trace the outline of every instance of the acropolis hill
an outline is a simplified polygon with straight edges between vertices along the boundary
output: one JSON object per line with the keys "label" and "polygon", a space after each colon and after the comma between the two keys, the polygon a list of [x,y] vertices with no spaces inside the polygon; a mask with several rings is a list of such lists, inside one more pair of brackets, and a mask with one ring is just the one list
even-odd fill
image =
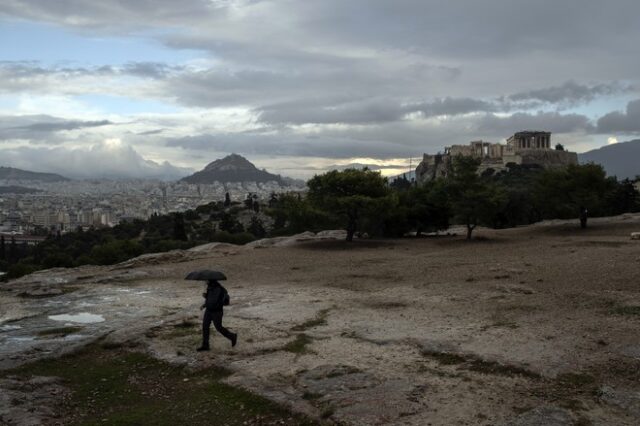
{"label": "acropolis hill", "polygon": [[474,141],[467,145],[454,145],[445,148],[444,154],[440,153],[434,155],[424,154],[423,159],[416,170],[416,177],[419,182],[425,182],[440,177],[446,177],[450,171],[452,158],[458,155],[471,156],[481,159],[479,170],[480,174],[489,169],[497,171],[506,169],[508,164],[529,165],[535,165],[545,168],[560,167],[578,163],[577,153],[551,148],[551,133],[540,131],[521,131],[508,138],[506,144],[494,143],[482,141]]}

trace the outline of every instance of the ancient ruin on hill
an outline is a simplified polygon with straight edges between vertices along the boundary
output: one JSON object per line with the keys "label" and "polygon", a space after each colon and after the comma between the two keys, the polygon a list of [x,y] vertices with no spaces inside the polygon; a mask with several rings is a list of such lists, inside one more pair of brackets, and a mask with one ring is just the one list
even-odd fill
{"label": "ancient ruin on hill", "polygon": [[424,154],[423,159],[416,170],[416,178],[420,183],[440,177],[446,177],[450,171],[451,161],[456,155],[471,156],[481,159],[479,170],[480,174],[490,168],[497,171],[506,169],[508,164],[529,165],[535,165],[545,168],[561,167],[578,163],[577,154],[563,150],[557,150],[551,146],[551,133],[539,131],[521,131],[508,138],[506,144],[494,143],[482,141],[474,141],[467,145],[454,145],[445,148],[444,153],[432,154]]}

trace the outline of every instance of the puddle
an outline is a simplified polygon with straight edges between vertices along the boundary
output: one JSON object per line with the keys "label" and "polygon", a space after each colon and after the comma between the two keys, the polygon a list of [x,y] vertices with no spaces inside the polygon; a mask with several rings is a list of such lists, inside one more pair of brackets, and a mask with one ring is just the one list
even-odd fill
{"label": "puddle", "polygon": [[0,327],[0,331],[9,331],[21,329],[23,327],[16,325],[4,325]]}
{"label": "puddle", "polygon": [[82,334],[71,334],[63,337],[63,340],[68,341],[72,341],[86,339],[84,338],[90,337],[90,336]]}
{"label": "puddle", "polygon": [[140,292],[135,292],[136,295],[142,295],[151,293],[151,291],[138,291]]}
{"label": "puddle", "polygon": [[35,339],[35,337],[31,336],[28,336],[24,337],[10,337],[6,340],[11,341],[19,342],[26,341],[34,341]]}
{"label": "puddle", "polygon": [[84,312],[83,313],[73,314],[64,314],[49,316],[49,319],[56,321],[60,321],[78,323],[86,324],[104,322],[105,320],[103,316]]}

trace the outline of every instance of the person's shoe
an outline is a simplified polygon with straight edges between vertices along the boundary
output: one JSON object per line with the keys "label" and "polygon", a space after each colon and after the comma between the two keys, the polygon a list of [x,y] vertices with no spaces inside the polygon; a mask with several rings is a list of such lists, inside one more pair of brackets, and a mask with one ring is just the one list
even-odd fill
{"label": "person's shoe", "polygon": [[235,347],[236,345],[238,336],[236,332],[232,337],[231,340],[232,347]]}
{"label": "person's shoe", "polygon": [[201,346],[196,349],[196,351],[200,352],[204,351],[208,351],[211,349],[207,346]]}

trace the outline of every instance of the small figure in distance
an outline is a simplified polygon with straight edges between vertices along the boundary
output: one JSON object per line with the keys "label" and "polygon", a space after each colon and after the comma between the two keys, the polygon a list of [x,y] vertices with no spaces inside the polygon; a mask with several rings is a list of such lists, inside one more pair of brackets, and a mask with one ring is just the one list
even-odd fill
{"label": "small figure in distance", "polygon": [[588,212],[585,206],[580,206],[580,214],[579,216],[581,228],[584,229],[588,226],[587,225]]}
{"label": "small figure in distance", "polygon": [[222,325],[223,311],[223,306],[229,305],[230,299],[227,290],[216,280],[209,280],[207,284],[207,291],[203,295],[205,302],[200,309],[205,309],[202,326],[202,335],[203,339],[201,347],[197,348],[197,351],[206,351],[210,350],[209,337],[210,339],[210,325],[212,322],[216,330],[225,337],[231,341],[232,347],[236,346],[237,340],[237,334],[230,331]]}

